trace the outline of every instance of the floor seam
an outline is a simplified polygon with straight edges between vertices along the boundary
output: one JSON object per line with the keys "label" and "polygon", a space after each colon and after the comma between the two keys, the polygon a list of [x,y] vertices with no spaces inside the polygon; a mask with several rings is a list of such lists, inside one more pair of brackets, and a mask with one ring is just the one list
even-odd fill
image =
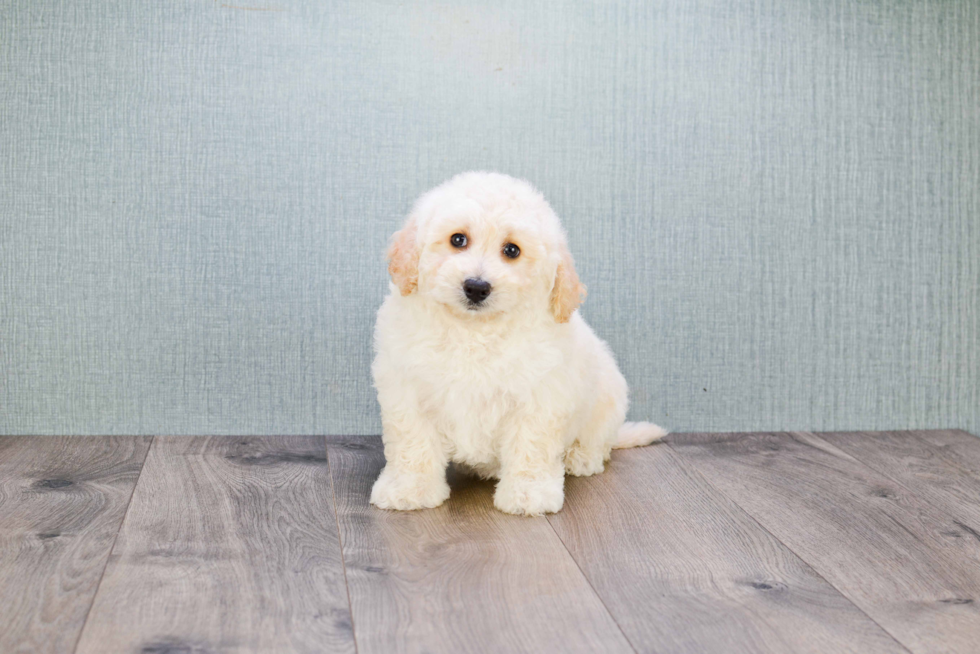
{"label": "floor seam", "polygon": [[[954,515],[949,509],[936,505],[934,501],[918,492],[906,483],[866,461],[849,449],[845,449],[847,445],[839,445],[828,441],[821,436],[819,432],[803,432],[809,436],[817,438],[831,446],[841,450],[859,464],[903,489],[912,496],[928,505],[939,513],[948,517],[955,522],[960,518],[966,517],[959,514]],[[938,459],[941,463],[959,471],[965,476],[971,479],[979,479],[969,470],[965,469],[954,463],[943,459]],[[896,432],[877,432],[881,433],[907,433],[924,445],[930,451],[937,448],[932,444],[918,436],[912,430]]]}
{"label": "floor seam", "polygon": [[135,492],[141,479],[145,464],[149,454],[156,442],[156,436],[150,435],[150,442],[142,459],[137,477],[134,483],[118,528],[113,537],[112,543],[108,551],[108,555],[95,588],[92,599],[84,618],[82,622],[82,627],[72,649],[72,654],[76,653],[80,644],[92,610],[96,602],[98,596],[120,532],[121,532],[126,522]]}
{"label": "floor seam", "polygon": [[610,609],[601,595],[594,586],[589,578],[575,557],[571,552],[552,522],[552,516],[546,516],[546,519],[553,532],[580,573],[594,594],[622,635],[624,639],[635,654],[640,654],[637,648],[627,635],[613,613]]}
{"label": "floor seam", "polygon": [[[980,472],[974,471],[972,468],[964,466],[954,458],[947,456],[948,453],[956,454],[956,450],[945,450],[943,446],[930,441],[922,435],[923,432],[938,431],[945,431],[952,432],[965,430],[949,429],[941,430],[898,430],[885,433],[907,433],[932,451],[939,451],[942,455],[941,461],[945,464],[958,470],[963,474],[976,480],[980,481]],[[980,438],[975,437],[969,432],[963,432],[968,434],[973,438],[980,442]],[[820,436],[820,432],[816,432],[816,436]]]}
{"label": "floor seam", "polygon": [[866,617],[892,639],[897,645],[910,654],[912,654],[912,650],[850,598],[839,588],[813,567],[813,565],[769,529],[732,497],[714,484],[710,480],[698,467],[674,447],[670,441],[663,442],[675,454],[678,460],[683,465],[692,473],[698,476],[708,486],[724,497],[761,529],[784,547],[809,569],[813,574],[825,582],[833,589],[856,610]]}
{"label": "floor seam", "polygon": [[349,582],[347,577],[346,562],[344,551],[344,546],[339,521],[339,512],[336,497],[335,485],[333,471],[330,461],[330,448],[325,436],[324,438],[324,450],[327,463],[327,470],[329,475],[337,535],[345,586],[345,590],[347,595],[352,638],[354,646],[355,654],[357,654],[359,650],[356,631],[354,625],[353,609]]}

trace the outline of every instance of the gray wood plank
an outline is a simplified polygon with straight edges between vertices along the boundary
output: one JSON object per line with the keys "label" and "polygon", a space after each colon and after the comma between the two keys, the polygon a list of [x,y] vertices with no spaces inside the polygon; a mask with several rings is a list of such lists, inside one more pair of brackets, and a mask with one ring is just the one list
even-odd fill
{"label": "gray wood plank", "polygon": [[150,437],[32,437],[0,437],[0,653],[70,653],[78,639],[150,444]]}
{"label": "gray wood plank", "polygon": [[379,438],[332,440],[328,446],[359,654],[385,654],[403,652],[631,652],[630,646],[545,518],[519,518],[494,510],[491,483],[450,474],[452,496],[441,508],[413,512],[387,512],[368,505],[369,491],[384,462]]}
{"label": "gray wood plank", "polygon": [[[965,437],[977,442],[962,441],[958,435],[947,432],[898,432],[850,432],[822,433],[818,436],[851,455],[875,470],[900,484],[952,518],[956,529],[952,529],[945,535],[959,538],[980,540],[980,475],[969,471],[969,458],[935,443],[946,443],[954,447],[959,446],[967,456],[972,451],[980,460],[980,438]],[[973,544],[968,544],[964,554],[971,555],[977,551]]]}
{"label": "gray wood plank", "polygon": [[150,452],[78,646],[78,652],[196,652],[354,652],[354,645],[323,437],[157,437]]}
{"label": "gray wood plank", "polygon": [[963,430],[940,430],[920,431],[912,432],[918,437],[941,451],[943,459],[970,473],[975,476],[980,476],[980,438]]}
{"label": "gray wood plank", "polygon": [[739,653],[908,652],[900,644],[764,529],[666,447],[656,446],[616,452],[604,473],[590,478],[568,478],[564,511],[549,517],[560,537],[637,651],[708,653],[712,652]]}
{"label": "gray wood plank", "polygon": [[977,564],[980,542],[951,535],[957,530],[954,519],[831,444],[811,434],[681,434],[670,437],[670,446],[698,469],[707,480],[734,501],[904,645],[915,652],[976,652],[980,637],[980,569]]}

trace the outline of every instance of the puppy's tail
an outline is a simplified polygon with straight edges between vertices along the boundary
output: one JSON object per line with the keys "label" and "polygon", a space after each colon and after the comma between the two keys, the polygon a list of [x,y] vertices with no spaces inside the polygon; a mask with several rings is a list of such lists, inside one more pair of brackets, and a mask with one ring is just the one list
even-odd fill
{"label": "puppy's tail", "polygon": [[619,428],[617,441],[612,445],[613,449],[624,449],[648,445],[653,442],[661,440],[668,432],[660,426],[647,422],[626,422]]}

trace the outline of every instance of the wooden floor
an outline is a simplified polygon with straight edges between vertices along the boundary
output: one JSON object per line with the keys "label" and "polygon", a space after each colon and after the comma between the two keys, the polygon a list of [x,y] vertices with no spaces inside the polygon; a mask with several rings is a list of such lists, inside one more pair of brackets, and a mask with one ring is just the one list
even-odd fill
{"label": "wooden floor", "polygon": [[367,505],[369,489],[384,462],[379,439],[327,437],[0,437],[0,652],[187,654],[309,652],[798,652],[980,652],[980,440],[962,431],[865,433],[680,434],[649,448],[616,452],[606,472],[593,478],[569,478],[564,511],[547,518],[517,518],[492,509],[492,484],[450,474],[453,496],[439,509],[407,513],[383,512]]}

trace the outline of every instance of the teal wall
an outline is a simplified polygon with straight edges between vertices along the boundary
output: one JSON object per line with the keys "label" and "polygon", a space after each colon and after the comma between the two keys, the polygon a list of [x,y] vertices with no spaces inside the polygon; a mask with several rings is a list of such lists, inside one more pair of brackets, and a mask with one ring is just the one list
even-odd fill
{"label": "teal wall", "polygon": [[649,2],[321,2],[313,0],[247,0],[175,2],[15,0],[0,7],[0,432],[17,433],[378,433],[380,424],[369,374],[373,314],[386,290],[383,247],[416,195],[460,170],[492,169],[527,178],[542,189],[566,223],[583,280],[591,291],[582,312],[614,350],[633,389],[633,418],[650,418],[675,430],[980,428],[980,2],[661,0]]}

